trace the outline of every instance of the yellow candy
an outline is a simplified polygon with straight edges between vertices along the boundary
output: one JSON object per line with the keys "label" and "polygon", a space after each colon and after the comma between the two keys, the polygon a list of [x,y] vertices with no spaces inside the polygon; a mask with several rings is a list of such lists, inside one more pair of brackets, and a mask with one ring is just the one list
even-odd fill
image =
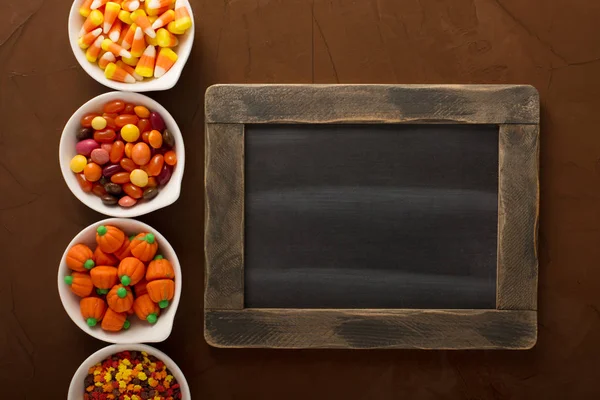
{"label": "yellow candy", "polygon": [[93,129],[98,130],[102,130],[107,127],[107,123],[106,119],[100,116],[98,116],[93,119],[91,124]]}
{"label": "yellow candy", "polygon": [[140,135],[140,133],[139,129],[136,125],[132,124],[128,124],[124,126],[123,126],[121,130],[121,135],[124,140],[128,142],[133,142],[137,141]]}
{"label": "yellow candy", "polygon": [[130,181],[135,185],[141,188],[147,186],[148,182],[148,176],[146,172],[140,169],[134,169],[130,174]]}
{"label": "yellow candy", "polygon": [[70,163],[70,167],[73,172],[78,173],[82,172],[87,164],[87,159],[85,156],[81,155],[75,155],[77,156],[73,157]]}
{"label": "yellow candy", "polygon": [[130,66],[134,67],[138,64],[139,58],[135,57],[128,58],[122,57],[121,60],[126,64]]}
{"label": "yellow candy", "polygon": [[118,18],[124,23],[129,25],[133,24],[133,22],[131,18],[131,13],[127,11],[123,10],[121,10],[120,12],[119,10]]}
{"label": "yellow candy", "polygon": [[167,30],[172,33],[177,35],[181,35],[185,33],[185,30],[181,30],[177,29],[175,25],[175,21],[171,21],[167,26]]}
{"label": "yellow candy", "polygon": [[158,46],[158,41],[156,37],[154,38],[152,38],[147,35],[145,35],[146,42],[148,45],[157,46]]}
{"label": "yellow candy", "polygon": [[176,36],[171,33],[166,29],[162,28],[161,28],[157,31],[157,35],[156,38],[159,46],[165,48],[169,48],[174,47],[178,45],[178,40]]}
{"label": "yellow candy", "polygon": [[153,23],[157,20],[159,16],[158,15],[154,15],[152,16],[148,16],[149,21],[152,23]]}

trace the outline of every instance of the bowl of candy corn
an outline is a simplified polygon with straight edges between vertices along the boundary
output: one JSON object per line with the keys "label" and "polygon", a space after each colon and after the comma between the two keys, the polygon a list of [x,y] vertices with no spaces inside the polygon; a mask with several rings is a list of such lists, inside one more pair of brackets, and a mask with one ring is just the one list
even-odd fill
{"label": "bowl of candy corn", "polygon": [[64,179],[72,193],[87,206],[103,214],[115,217],[129,218],[142,215],[170,205],[179,198],[185,163],[185,151],[182,135],[175,121],[165,108],[145,95],[131,92],[109,92],[93,98],[78,109],[66,124],[61,137],[59,151],[59,161]]}
{"label": "bowl of candy corn", "polygon": [[181,269],[176,253],[166,239],[154,228],[137,220],[112,218],[97,222],[82,230],[68,245],[61,260],[58,271],[58,285],[59,295],[66,312],[76,325],[93,337],[111,343],[160,342],[170,335],[181,294]]}
{"label": "bowl of candy corn", "polygon": [[188,0],[128,0],[118,1],[96,0],[74,0],[68,20],[69,38],[74,55],[81,66],[93,79],[106,86],[116,90],[141,92],[167,90],[175,86],[190,55],[195,33],[193,13]]}
{"label": "bowl of candy corn", "polygon": [[163,352],[153,347],[142,344],[116,344],[100,349],[85,360],[76,371],[71,380],[67,400],[119,399],[124,398],[134,400],[146,399],[185,400],[191,399],[190,389],[183,373],[174,361]]}

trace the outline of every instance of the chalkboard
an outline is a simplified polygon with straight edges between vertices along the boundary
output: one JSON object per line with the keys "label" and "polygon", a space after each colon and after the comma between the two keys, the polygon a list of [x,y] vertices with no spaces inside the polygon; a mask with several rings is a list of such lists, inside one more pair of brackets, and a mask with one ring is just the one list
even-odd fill
{"label": "chalkboard", "polygon": [[246,125],[245,145],[245,306],[251,308],[348,308],[491,309],[496,307],[498,200],[498,125]]}

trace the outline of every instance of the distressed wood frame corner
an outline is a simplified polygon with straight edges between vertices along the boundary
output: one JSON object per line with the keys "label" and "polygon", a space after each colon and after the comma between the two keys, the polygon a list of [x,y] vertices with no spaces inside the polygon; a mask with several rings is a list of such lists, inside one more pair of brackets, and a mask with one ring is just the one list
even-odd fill
{"label": "distressed wood frame corner", "polygon": [[[214,347],[319,348],[518,349],[530,349],[537,342],[537,286],[538,274],[537,241],[539,210],[539,96],[535,88],[525,85],[216,85],[207,89],[205,102],[206,128],[205,292],[204,305],[205,339]],[[244,124],[267,124],[271,123],[316,124],[431,124],[442,123],[499,125],[498,240],[496,309],[482,310],[354,309],[254,309],[244,307]]]}

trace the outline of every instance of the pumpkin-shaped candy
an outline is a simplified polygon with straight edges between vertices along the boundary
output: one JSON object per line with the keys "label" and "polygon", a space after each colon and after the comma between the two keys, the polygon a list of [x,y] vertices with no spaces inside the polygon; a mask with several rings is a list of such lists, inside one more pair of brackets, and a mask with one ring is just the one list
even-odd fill
{"label": "pumpkin-shaped candy", "polygon": [[169,301],[173,299],[175,290],[175,284],[173,280],[169,279],[161,279],[152,281],[147,284],[147,291],[149,296],[153,302],[158,303],[159,307],[162,309],[166,308],[169,304]]}
{"label": "pumpkin-shaped candy", "polygon": [[154,259],[149,265],[147,269],[146,276],[146,280],[150,282],[151,281],[161,279],[175,279],[175,273],[171,263],[161,255],[157,255]]}
{"label": "pumpkin-shaped candy", "polygon": [[97,293],[100,295],[107,294],[112,287],[117,284],[118,280],[117,268],[112,266],[97,266],[90,272],[91,280],[93,284],[97,289]]}
{"label": "pumpkin-shaped candy", "polygon": [[113,253],[115,257],[119,260],[122,260],[127,257],[131,257],[130,243],[131,243],[130,239],[126,237],[125,236],[123,243],[119,249]]}
{"label": "pumpkin-shaped candy", "polygon": [[91,249],[87,246],[83,244],[77,244],[71,247],[67,253],[66,260],[67,266],[72,270],[80,272],[84,272],[89,270],[95,266],[94,255]]}
{"label": "pumpkin-shaped candy", "polygon": [[138,297],[142,295],[149,293],[148,292],[146,287],[148,283],[148,281],[144,278],[134,285],[134,292],[136,297]]}
{"label": "pumpkin-shaped candy", "polygon": [[142,261],[147,262],[153,259],[158,249],[158,244],[153,233],[139,233],[133,240],[130,245],[131,254],[135,257]]}
{"label": "pumpkin-shaped candy", "polygon": [[122,329],[126,330],[130,328],[130,323],[127,319],[127,313],[122,313],[116,312],[109,308],[106,311],[106,312],[102,321],[101,328],[106,331],[114,332],[118,332],[122,330]]}
{"label": "pumpkin-shaped candy", "polygon": [[144,278],[145,272],[145,265],[141,261],[134,257],[125,257],[120,263],[118,269],[118,276],[122,284],[126,286],[134,285]]}
{"label": "pumpkin-shaped candy", "polygon": [[125,238],[125,235],[123,231],[113,226],[108,226],[102,225],[97,228],[96,233],[96,241],[101,250],[106,253],[112,253],[118,250],[122,245]]}
{"label": "pumpkin-shaped candy", "polygon": [[133,306],[135,314],[142,320],[144,320],[152,324],[156,323],[160,310],[157,304],[152,301],[148,294],[146,294],[136,298]]}
{"label": "pumpkin-shaped candy", "polygon": [[80,302],[80,308],[81,314],[85,320],[88,326],[92,327],[102,320],[106,310],[106,303],[102,299],[95,297],[85,297]]}
{"label": "pumpkin-shaped candy", "polygon": [[94,254],[96,265],[109,266],[117,266],[119,261],[113,254],[106,253],[101,250],[100,247],[96,247],[95,251],[94,249]]}
{"label": "pumpkin-shaped candy", "polygon": [[133,297],[132,293],[130,289],[121,285],[116,285],[108,292],[107,297],[108,306],[114,311],[119,312],[125,312],[131,308],[133,303]]}
{"label": "pumpkin-shaped candy", "polygon": [[80,297],[87,297],[92,293],[93,289],[93,284],[90,276],[86,273],[74,271],[71,275],[65,276],[64,280],[66,284],[70,286],[71,291],[75,294]]}

